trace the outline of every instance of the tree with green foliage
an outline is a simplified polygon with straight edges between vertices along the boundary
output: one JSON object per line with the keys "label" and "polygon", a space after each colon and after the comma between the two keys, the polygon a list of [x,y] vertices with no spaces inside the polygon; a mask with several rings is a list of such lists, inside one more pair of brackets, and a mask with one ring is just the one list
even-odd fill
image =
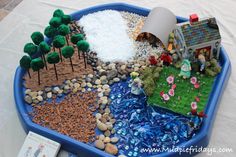
{"label": "tree with green foliage", "polygon": [[40,58],[34,58],[36,59],[32,59],[30,65],[33,71],[37,71],[38,73],[38,83],[40,86],[40,69],[43,69],[44,67],[44,63],[42,59]]}
{"label": "tree with green foliage", "polygon": [[55,28],[59,27],[61,24],[61,18],[59,17],[55,17],[51,18],[51,20],[49,22],[50,25]]}
{"label": "tree with green foliage", "polygon": [[47,71],[47,65],[45,55],[49,52],[50,52],[51,49],[49,45],[44,41],[42,41],[39,45],[39,49],[43,58],[43,60],[45,64],[46,69]]}
{"label": "tree with green foliage", "polygon": [[58,27],[58,31],[59,35],[61,35],[65,37],[68,47],[69,46],[68,37],[69,32],[70,34],[70,30],[69,26],[65,25],[66,24],[62,24]]}
{"label": "tree with green foliage", "polygon": [[69,58],[70,60],[71,65],[72,69],[73,73],[74,72],[73,63],[72,64],[72,59],[71,59],[74,53],[74,48],[71,46],[66,46],[62,48],[62,54],[64,57],[65,58]]}
{"label": "tree with green foliage", "polygon": [[60,9],[56,9],[53,14],[53,17],[62,17],[64,14],[64,12]]}
{"label": "tree with green foliage", "polygon": [[47,26],[44,31],[44,35],[49,38],[53,38],[56,34],[57,33],[57,29],[51,26]]}
{"label": "tree with green foliage", "polygon": [[20,67],[26,70],[28,74],[29,78],[31,78],[30,72],[29,69],[30,69],[31,57],[30,57],[26,55],[24,55],[20,60]]}
{"label": "tree with green foliage", "polygon": [[49,53],[47,56],[47,61],[49,64],[53,64],[54,66],[55,76],[56,74],[56,78],[58,81],[58,78],[56,66],[56,65],[54,64],[59,63],[60,59],[58,53],[56,52],[51,52],[53,53]]}
{"label": "tree with green foliage", "polygon": [[53,41],[53,46],[59,49],[59,52],[61,61],[62,63],[62,58],[61,49],[65,44],[65,39],[62,35],[59,35],[55,36],[55,37]]}
{"label": "tree with green foliage", "polygon": [[82,51],[83,53],[84,62],[85,68],[86,70],[86,63],[87,65],[86,60],[86,56],[88,56],[84,53],[87,53],[89,49],[89,43],[88,42],[84,40],[81,40],[77,42],[78,51]]}
{"label": "tree with green foliage", "polygon": [[44,42],[44,37],[42,33],[40,32],[33,32],[31,36],[31,38],[35,45],[39,45],[43,40]]}
{"label": "tree with green foliage", "polygon": [[[78,42],[79,41],[84,39],[84,35],[82,34],[75,34],[71,36],[71,41],[75,46]],[[80,60],[80,53],[78,49],[78,54]]]}
{"label": "tree with green foliage", "polygon": [[69,15],[63,15],[61,18],[63,24],[69,25],[67,24],[71,23],[72,19],[73,18]]}
{"label": "tree with green foliage", "polygon": [[27,43],[26,45],[25,43],[24,50],[23,51],[28,54],[28,55],[32,57],[33,55],[37,53],[37,46],[32,43]]}

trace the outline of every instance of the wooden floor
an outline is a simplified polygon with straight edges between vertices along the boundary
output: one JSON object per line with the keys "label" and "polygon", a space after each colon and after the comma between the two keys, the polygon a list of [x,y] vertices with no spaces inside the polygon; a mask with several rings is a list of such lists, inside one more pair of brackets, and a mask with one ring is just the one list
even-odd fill
{"label": "wooden floor", "polygon": [[22,0],[0,0],[0,21],[14,9]]}

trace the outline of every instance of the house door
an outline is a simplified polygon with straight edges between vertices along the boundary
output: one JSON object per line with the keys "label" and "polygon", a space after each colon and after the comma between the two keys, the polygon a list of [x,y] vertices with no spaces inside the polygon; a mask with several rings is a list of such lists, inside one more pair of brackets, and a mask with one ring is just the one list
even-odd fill
{"label": "house door", "polygon": [[199,48],[201,49],[196,49],[196,56],[194,57],[198,58],[198,55],[201,54],[205,56],[206,60],[210,60],[211,52],[211,46],[206,46],[208,47]]}

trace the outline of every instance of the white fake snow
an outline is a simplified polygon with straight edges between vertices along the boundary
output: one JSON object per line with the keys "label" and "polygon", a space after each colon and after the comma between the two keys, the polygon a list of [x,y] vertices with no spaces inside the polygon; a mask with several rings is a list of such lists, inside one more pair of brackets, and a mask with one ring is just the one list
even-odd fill
{"label": "white fake snow", "polygon": [[120,13],[118,11],[108,10],[104,10],[106,11],[101,11],[91,14],[82,17],[79,21],[79,24],[84,27],[83,28],[86,35],[86,40],[89,42],[91,50],[95,51],[100,59],[104,61],[126,61],[130,59],[135,55],[133,41],[129,37],[126,31],[128,29],[125,21],[122,17]]}

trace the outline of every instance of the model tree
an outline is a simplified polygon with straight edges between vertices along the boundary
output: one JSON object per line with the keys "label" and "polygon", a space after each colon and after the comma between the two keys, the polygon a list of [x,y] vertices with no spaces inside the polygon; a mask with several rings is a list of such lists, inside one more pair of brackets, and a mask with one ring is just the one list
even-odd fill
{"label": "model tree", "polygon": [[44,37],[42,33],[40,32],[33,32],[31,36],[31,38],[34,43],[34,44],[39,45],[43,40],[44,42]]}
{"label": "model tree", "polygon": [[21,67],[27,71],[29,78],[31,78],[30,72],[29,69],[30,69],[31,57],[30,57],[26,55],[24,55],[20,60],[20,67]]}
{"label": "model tree", "polygon": [[39,45],[39,49],[42,55],[43,59],[43,60],[45,64],[46,69],[47,69],[47,65],[45,56],[49,51],[50,53],[50,49],[51,49],[49,45],[44,41],[42,41]]}
{"label": "model tree", "polygon": [[53,41],[53,46],[59,49],[59,52],[61,61],[62,63],[62,58],[61,49],[65,44],[65,39],[62,35],[59,35],[55,36],[55,37]]}
{"label": "model tree", "polygon": [[59,17],[55,17],[51,18],[51,20],[49,22],[50,25],[55,28],[59,27],[61,24],[61,18]]}
{"label": "model tree", "polygon": [[26,45],[25,43],[24,50],[23,51],[28,54],[28,55],[32,57],[35,53],[36,55],[37,50],[37,46],[32,43],[27,43]]}
{"label": "model tree", "polygon": [[78,51],[82,51],[83,52],[84,64],[86,69],[86,63],[87,65],[86,60],[86,56],[85,52],[86,54],[89,49],[89,43],[88,42],[84,40],[81,40],[77,42]]}
{"label": "model tree", "polygon": [[[79,41],[84,39],[84,38],[83,34],[75,34],[71,36],[71,41],[75,46],[78,42]],[[78,49],[78,54],[80,60],[80,53]]]}
{"label": "model tree", "polygon": [[69,25],[67,24],[71,23],[72,19],[70,15],[63,15],[61,18],[63,24]]}
{"label": "model tree", "polygon": [[47,61],[49,64],[53,64],[54,66],[55,76],[56,74],[56,78],[58,81],[58,78],[56,66],[56,65],[54,64],[59,63],[60,59],[58,53],[56,52],[51,52],[53,53],[49,53],[47,56]]}
{"label": "model tree", "polygon": [[68,37],[69,32],[70,34],[70,30],[69,26],[65,25],[66,24],[62,24],[58,27],[58,31],[59,35],[65,36],[66,41],[68,46],[69,46]]}
{"label": "model tree", "polygon": [[74,50],[72,46],[66,46],[62,48],[62,54],[64,57],[65,58],[69,58],[70,59],[70,63],[72,68],[73,73],[74,71],[72,60],[72,57],[74,53]]}
{"label": "model tree", "polygon": [[64,14],[64,12],[60,9],[56,9],[53,14],[53,17],[62,17]]}
{"label": "model tree", "polygon": [[33,71],[37,71],[38,73],[38,83],[40,86],[40,69],[43,69],[44,67],[44,63],[42,59],[40,58],[34,58],[36,59],[32,59],[30,65]]}
{"label": "model tree", "polygon": [[49,38],[52,38],[56,35],[57,29],[51,26],[47,26],[44,31],[44,35]]}

